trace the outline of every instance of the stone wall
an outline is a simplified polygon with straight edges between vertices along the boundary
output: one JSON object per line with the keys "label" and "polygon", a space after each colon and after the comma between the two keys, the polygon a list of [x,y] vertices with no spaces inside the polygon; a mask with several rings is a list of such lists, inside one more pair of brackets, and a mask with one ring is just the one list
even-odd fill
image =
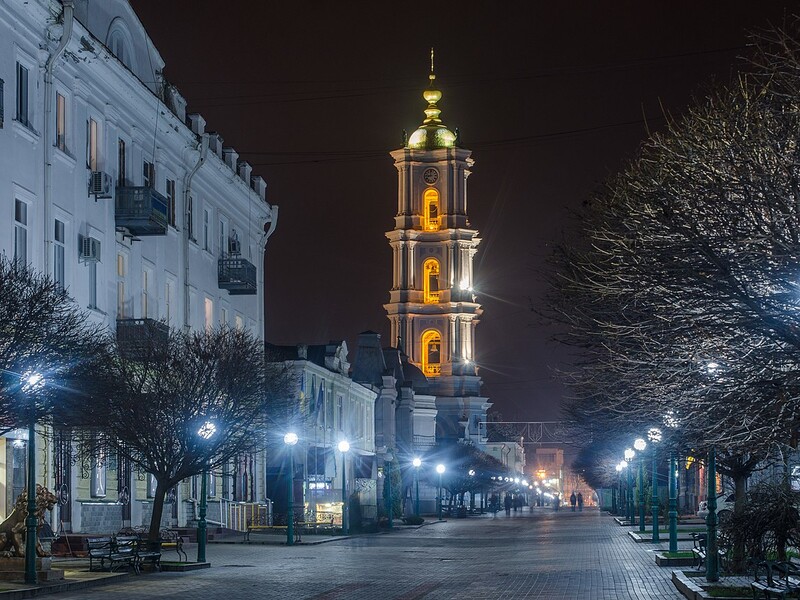
{"label": "stone wall", "polygon": [[93,534],[110,534],[115,533],[122,528],[122,506],[115,503],[80,503],[81,515],[81,532]]}
{"label": "stone wall", "polygon": [[[172,519],[172,512],[173,508],[172,503],[164,503],[162,512],[160,528],[169,528],[173,526]],[[153,501],[142,501],[142,522],[139,524],[146,527],[149,527],[151,521],[153,509]]]}

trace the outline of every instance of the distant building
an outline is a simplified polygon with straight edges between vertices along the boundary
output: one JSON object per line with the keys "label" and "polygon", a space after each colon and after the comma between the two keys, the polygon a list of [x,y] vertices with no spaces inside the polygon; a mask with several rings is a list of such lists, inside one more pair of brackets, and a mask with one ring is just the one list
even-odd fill
{"label": "distant building", "polygon": [[[116,332],[121,343],[135,342],[148,327],[167,334],[167,327],[190,330],[226,324],[263,337],[263,256],[266,242],[276,225],[277,209],[266,202],[266,184],[217,134],[206,131],[202,115],[186,113],[186,99],[163,77],[164,62],[127,0],[32,0],[0,3],[0,225],[0,251],[48,275],[66,288],[93,320]],[[96,457],[76,464],[74,447],[67,432],[56,431],[48,447],[47,468],[38,468],[45,484],[60,496],[54,524],[76,532],[107,532],[149,521],[152,490],[145,473],[138,477],[129,462],[117,457]],[[25,482],[25,436],[11,431],[0,439],[0,485],[0,518],[6,515]],[[245,457],[228,472],[228,486],[218,488],[231,499],[255,499],[263,485],[252,457]],[[166,523],[184,523],[192,517],[197,497],[189,480],[170,495],[171,505],[165,511]]]}
{"label": "distant building", "polygon": [[[306,520],[333,520],[334,524],[342,525],[342,453],[336,449],[340,441],[347,440],[351,448],[345,457],[345,478],[351,505],[357,500],[362,521],[374,521],[377,517],[375,446],[375,409],[377,392],[351,379],[347,345],[344,341],[318,345],[277,346],[267,343],[267,354],[270,360],[283,362],[289,370],[296,406],[293,422],[299,440],[295,449],[295,466],[294,483],[295,514],[306,514]],[[266,434],[273,437],[268,443],[272,448],[278,447],[281,451],[268,453],[266,481],[266,495],[273,500],[275,514],[285,514],[288,501],[285,470],[287,465],[285,450],[282,446],[283,431],[271,431]],[[351,526],[357,517],[351,513]]]}

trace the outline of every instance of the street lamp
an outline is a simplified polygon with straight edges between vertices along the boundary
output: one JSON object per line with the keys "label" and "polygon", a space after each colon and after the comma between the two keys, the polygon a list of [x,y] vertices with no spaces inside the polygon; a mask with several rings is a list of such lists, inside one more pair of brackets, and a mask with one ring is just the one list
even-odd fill
{"label": "street lamp", "polygon": [[346,440],[341,440],[338,444],[338,448],[342,455],[342,531],[343,535],[347,535],[349,526],[348,519],[348,512],[346,488],[346,455],[350,448],[350,443]]}
{"label": "street lamp", "polygon": [[412,462],[414,469],[415,496],[415,516],[418,517],[420,516],[419,483],[419,467],[421,466],[422,462],[419,457],[415,457]]}
{"label": "street lamp", "polygon": [[289,464],[287,477],[288,481],[288,500],[287,523],[287,536],[286,543],[289,547],[294,544],[294,447],[298,441],[297,433],[289,432],[284,435],[284,442],[287,447],[288,460]]}
{"label": "street lamp", "polygon": [[634,448],[640,453],[639,470],[639,532],[645,532],[645,507],[644,484],[644,457],[643,453],[647,446],[646,441],[642,438],[637,438],[634,442]]}
{"label": "street lamp", "polygon": [[45,382],[43,375],[34,371],[29,371],[22,376],[22,390],[29,395],[29,412],[28,449],[27,514],[25,522],[26,534],[25,567],[25,583],[37,584],[36,557],[37,525],[36,510],[35,426],[36,422],[36,392],[44,386]]}
{"label": "street lamp", "polygon": [[[201,475],[201,484],[198,526],[198,531],[197,562],[202,563],[206,562],[207,526],[206,518],[207,508],[207,492],[206,488],[207,472],[207,459],[205,459]],[[207,442],[215,435],[217,427],[212,421],[206,421],[200,428],[197,433],[203,442]]]}
{"label": "street lamp", "polygon": [[621,494],[620,494],[622,485],[621,482],[621,472],[624,467],[623,465],[627,466],[627,464],[623,461],[615,465],[615,469],[618,475],[618,482],[616,488],[612,488],[612,513],[619,515],[617,500],[618,495],[621,500]]}
{"label": "street lamp", "polygon": [[651,508],[653,520],[652,539],[653,544],[660,542],[659,531],[659,504],[657,474],[657,466],[656,445],[662,441],[662,433],[659,428],[653,427],[648,430],[647,437],[651,444],[652,452],[652,486]]}
{"label": "street lamp", "polygon": [[633,449],[629,448],[624,451],[624,459],[628,468],[627,469],[627,519],[629,525],[633,525],[635,521],[634,515],[633,500],[632,468],[631,470],[630,465],[636,454]]}
{"label": "street lamp", "polygon": [[385,506],[387,513],[387,527],[389,530],[393,529],[393,515],[392,496],[391,471],[393,456],[390,450],[387,450],[384,459],[384,496]]}
{"label": "street lamp", "polygon": [[436,471],[438,474],[438,520],[441,521],[442,519],[442,476],[446,469],[444,464],[439,463],[436,467]]}

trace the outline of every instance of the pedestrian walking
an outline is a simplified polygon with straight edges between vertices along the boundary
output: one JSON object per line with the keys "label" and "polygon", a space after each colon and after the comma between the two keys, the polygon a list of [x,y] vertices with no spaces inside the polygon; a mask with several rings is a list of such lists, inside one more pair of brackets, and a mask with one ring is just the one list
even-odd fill
{"label": "pedestrian walking", "polygon": [[554,506],[554,510],[557,511],[559,510],[560,502],[560,498],[558,494],[556,494],[554,498],[553,504]]}
{"label": "pedestrian walking", "polygon": [[578,492],[577,497],[578,510],[582,512],[583,508],[584,500],[581,492]]}
{"label": "pedestrian walking", "polygon": [[511,513],[512,501],[511,495],[507,492],[504,499],[504,503],[505,511],[507,516],[510,516]]}
{"label": "pedestrian walking", "polygon": [[573,491],[570,496],[569,499],[571,507],[571,511],[574,512],[576,508],[576,502],[577,500],[575,492]]}

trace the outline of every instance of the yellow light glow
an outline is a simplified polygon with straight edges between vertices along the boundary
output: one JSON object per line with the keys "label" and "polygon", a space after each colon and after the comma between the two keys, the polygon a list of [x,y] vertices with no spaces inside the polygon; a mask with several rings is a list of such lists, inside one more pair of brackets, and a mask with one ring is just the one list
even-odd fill
{"label": "yellow light glow", "polygon": [[440,229],[439,202],[439,192],[434,188],[429,188],[425,190],[423,197],[424,213],[424,229],[428,231],[436,231]]}
{"label": "yellow light glow", "polygon": [[433,258],[428,258],[423,265],[424,279],[423,283],[424,303],[438,303],[440,298],[439,291],[439,262]]}
{"label": "yellow light glow", "polygon": [[421,339],[421,343],[423,372],[427,377],[435,377],[440,375],[441,371],[441,334],[436,330],[431,329],[424,332]]}

